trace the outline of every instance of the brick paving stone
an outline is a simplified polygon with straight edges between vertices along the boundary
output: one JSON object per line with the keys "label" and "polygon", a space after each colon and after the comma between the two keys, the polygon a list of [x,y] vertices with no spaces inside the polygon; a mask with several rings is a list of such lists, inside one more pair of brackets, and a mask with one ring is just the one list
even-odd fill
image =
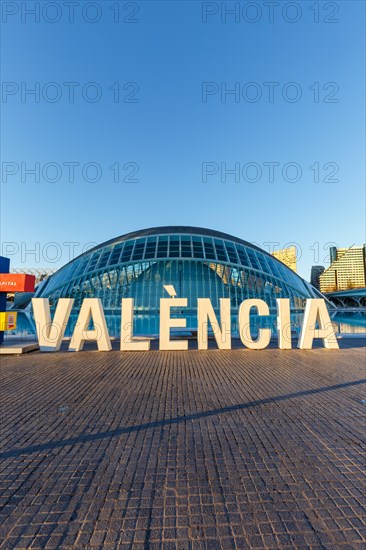
{"label": "brick paving stone", "polygon": [[236,346],[231,351],[205,351],[132,353],[86,351],[78,354],[64,352],[1,358],[0,417],[0,549],[87,549],[100,548],[199,550],[259,548],[365,548],[365,402],[365,349],[363,340],[342,340],[342,350],[281,351],[274,348],[253,352]]}

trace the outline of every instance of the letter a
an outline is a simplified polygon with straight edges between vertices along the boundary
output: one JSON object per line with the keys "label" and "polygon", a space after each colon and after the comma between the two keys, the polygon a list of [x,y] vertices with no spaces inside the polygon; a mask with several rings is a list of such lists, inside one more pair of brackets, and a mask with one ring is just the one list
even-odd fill
{"label": "letter a", "polygon": [[[101,301],[99,298],[86,298],[83,302],[75,327],[69,349],[69,351],[82,351],[85,341],[96,341],[97,345],[99,351],[109,351],[112,349]],[[94,330],[88,330],[88,326],[91,320],[93,320]]]}
{"label": "letter a", "polygon": [[[338,343],[335,335],[324,299],[307,299],[301,332],[299,339],[298,348],[303,349],[312,349],[313,339],[316,338],[320,338],[324,341],[324,346],[329,349],[339,349]],[[319,329],[315,329],[315,325],[318,320]]]}

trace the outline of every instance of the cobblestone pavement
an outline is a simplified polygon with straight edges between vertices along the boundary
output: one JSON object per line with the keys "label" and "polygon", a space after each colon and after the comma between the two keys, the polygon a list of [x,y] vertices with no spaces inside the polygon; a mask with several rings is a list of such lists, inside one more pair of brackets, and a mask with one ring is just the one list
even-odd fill
{"label": "cobblestone pavement", "polygon": [[0,548],[55,548],[75,549],[98,548],[228,549],[241,548],[365,548],[363,449],[365,430],[365,348],[352,346],[338,351],[319,349],[308,351],[250,350],[125,353],[33,353],[26,356],[1,358],[1,486]]}

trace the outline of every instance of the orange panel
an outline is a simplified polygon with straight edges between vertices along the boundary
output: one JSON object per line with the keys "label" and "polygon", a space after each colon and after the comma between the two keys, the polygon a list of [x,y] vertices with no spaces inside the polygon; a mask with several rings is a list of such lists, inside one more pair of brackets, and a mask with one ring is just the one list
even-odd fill
{"label": "orange panel", "polygon": [[35,276],[26,274],[18,274],[4,273],[0,275],[0,292],[33,292],[35,285]]}

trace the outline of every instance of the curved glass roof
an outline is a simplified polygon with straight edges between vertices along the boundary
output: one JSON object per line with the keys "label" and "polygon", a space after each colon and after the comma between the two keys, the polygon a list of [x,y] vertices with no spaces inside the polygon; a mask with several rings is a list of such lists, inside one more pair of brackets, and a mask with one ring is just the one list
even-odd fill
{"label": "curved glass roof", "polygon": [[225,233],[204,228],[184,226],[164,226],[137,231],[123,235],[105,242],[89,250],[71,261],[55,273],[42,290],[41,294],[46,295],[71,282],[90,277],[95,274],[109,271],[118,266],[129,264],[150,262],[173,259],[202,261],[244,268],[254,273],[264,273],[287,284],[304,296],[311,297],[315,295],[312,287],[284,264],[266,252],[255,245],[243,240]]}

